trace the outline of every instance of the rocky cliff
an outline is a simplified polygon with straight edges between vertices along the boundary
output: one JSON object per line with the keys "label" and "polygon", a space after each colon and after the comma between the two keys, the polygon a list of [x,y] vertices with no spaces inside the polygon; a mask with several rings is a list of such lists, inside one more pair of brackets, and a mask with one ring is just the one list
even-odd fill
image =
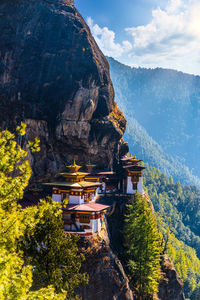
{"label": "rocky cliff", "polygon": [[117,156],[123,144],[120,140],[126,127],[126,121],[114,102],[114,92],[109,72],[109,67],[107,61],[94,40],[87,25],[70,0],[2,0],[0,4],[0,104],[0,128],[13,127],[22,120],[28,124],[27,138],[39,137],[41,141],[41,151],[30,158],[35,175],[54,174],[59,170],[63,169],[66,162],[70,162],[76,154],[80,164],[90,160],[100,167],[107,167],[112,165],[113,161]]}
{"label": "rocky cliff", "polygon": [[122,265],[120,261],[116,255],[112,252],[110,245],[110,241],[107,235],[107,231],[105,227],[100,236],[85,238],[82,242],[81,249],[84,254],[86,259],[83,265],[82,270],[83,272],[87,272],[89,275],[89,281],[88,285],[81,288],[79,294],[83,300],[103,300],[113,300],[111,299],[120,300],[133,300],[133,295],[129,285],[129,281],[125,273]]}
{"label": "rocky cliff", "polygon": [[175,269],[173,264],[169,259],[166,253],[163,257],[162,264],[162,278],[159,285],[159,291],[158,295],[159,299],[164,300],[169,300],[167,299],[174,300],[185,300],[185,298],[183,292],[183,284]]}

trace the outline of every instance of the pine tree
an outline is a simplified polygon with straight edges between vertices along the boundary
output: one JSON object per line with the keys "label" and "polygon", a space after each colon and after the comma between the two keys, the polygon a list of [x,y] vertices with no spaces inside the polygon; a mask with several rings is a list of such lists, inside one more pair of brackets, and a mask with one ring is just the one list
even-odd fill
{"label": "pine tree", "polygon": [[[28,228],[25,235],[25,238],[22,244],[23,251],[26,258],[25,261],[34,265],[33,280],[33,289],[39,290],[37,289],[46,287],[50,284],[54,287],[57,293],[61,292],[62,290],[67,291],[67,298],[71,299],[75,297],[74,289],[78,287],[81,284],[87,283],[87,275],[79,272],[84,259],[83,255],[79,254],[77,244],[79,237],[75,235],[66,234],[63,229],[63,225],[61,209],[61,204],[53,202],[51,198],[40,202],[36,216],[39,220],[39,221],[33,230]],[[41,211],[42,213],[42,217],[40,217]]]}
{"label": "pine tree", "polygon": [[139,299],[149,299],[152,297],[153,293],[157,291],[158,281],[160,277],[160,261],[162,249],[161,244],[161,236],[158,230],[157,223],[155,216],[150,205],[143,196],[136,192],[134,202],[127,206],[127,214],[125,220],[124,234],[125,238],[125,243],[126,251],[128,259],[128,266],[131,282],[133,287],[136,291]]}
{"label": "pine tree", "polygon": [[[43,226],[47,226],[48,223],[45,217],[48,208],[51,212],[54,210],[55,215],[61,216],[61,211],[59,207],[56,212],[54,207],[52,208],[43,202],[39,207],[34,207],[23,209],[18,204],[18,200],[22,199],[24,191],[28,184],[31,174],[31,170],[27,156],[29,149],[35,151],[39,150],[39,140],[32,141],[25,145],[26,149],[22,149],[16,140],[22,140],[25,133],[26,125],[22,123],[17,129],[17,133],[19,134],[19,138],[7,130],[0,132],[0,300],[44,300],[62,300],[66,299],[67,292],[71,289],[66,289],[63,285],[59,288],[60,281],[56,281],[56,286],[51,279],[46,286],[36,291],[31,290],[33,281],[32,278],[33,265],[24,262],[23,252],[20,248],[20,243],[25,241],[25,232],[32,232],[37,225],[42,222]],[[78,256],[73,265],[74,269],[74,274],[69,272],[68,283],[71,283],[70,279],[75,280],[75,274],[77,271],[77,281],[79,278],[79,272],[81,260]],[[69,252],[69,257],[73,257],[77,249],[75,240],[69,238],[68,248],[72,248],[73,256]],[[49,238],[53,240],[55,245],[56,241],[55,239],[56,231],[49,228]],[[59,248],[66,246],[66,241],[62,240],[59,244]],[[74,286],[72,283],[72,290]]]}

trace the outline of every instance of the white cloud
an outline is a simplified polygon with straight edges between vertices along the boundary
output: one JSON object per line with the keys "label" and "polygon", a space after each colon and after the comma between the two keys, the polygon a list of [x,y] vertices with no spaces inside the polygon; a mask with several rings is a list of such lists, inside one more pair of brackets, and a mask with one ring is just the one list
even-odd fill
{"label": "white cloud", "polygon": [[130,39],[122,42],[121,44],[115,42],[115,33],[107,28],[108,27],[101,28],[90,19],[88,19],[88,23],[96,40],[103,52],[107,55],[112,56],[130,65],[137,65],[147,67],[160,67],[177,69],[189,73],[200,74],[200,5],[199,0],[170,0],[164,10],[159,7],[152,11],[152,20],[147,25],[128,28],[124,30]]}
{"label": "white cloud", "polygon": [[182,2],[181,0],[174,0],[170,1],[170,2],[166,9],[168,13],[172,13],[177,11],[181,6]]}
{"label": "white cloud", "polygon": [[115,58],[119,58],[122,54],[130,52],[132,48],[132,44],[128,41],[126,40],[121,43],[123,44],[116,43],[115,40],[115,33],[111,30],[110,30],[106,27],[101,28],[96,24],[94,24],[93,20],[89,17],[88,19],[87,17],[87,22],[96,41],[101,49],[105,55],[111,56]]}
{"label": "white cloud", "polygon": [[132,36],[133,40],[133,48],[129,58],[131,61],[136,60],[139,65],[147,67],[152,67],[159,66],[167,68],[173,68],[190,73],[200,74],[199,54],[200,44],[200,6],[199,2],[192,0],[171,0],[165,9],[158,8],[152,12],[152,19],[150,23],[144,26],[140,26],[131,28],[125,28],[126,32]]}

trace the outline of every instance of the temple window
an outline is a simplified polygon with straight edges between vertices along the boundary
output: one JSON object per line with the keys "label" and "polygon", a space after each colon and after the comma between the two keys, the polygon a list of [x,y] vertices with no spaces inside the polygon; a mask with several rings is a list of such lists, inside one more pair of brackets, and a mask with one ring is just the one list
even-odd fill
{"label": "temple window", "polygon": [[90,193],[86,193],[85,196],[85,202],[90,202],[92,199],[92,195]]}
{"label": "temple window", "polygon": [[133,183],[133,190],[137,190],[137,183]]}
{"label": "temple window", "polygon": [[88,215],[80,215],[79,218],[80,223],[90,223],[90,216]]}

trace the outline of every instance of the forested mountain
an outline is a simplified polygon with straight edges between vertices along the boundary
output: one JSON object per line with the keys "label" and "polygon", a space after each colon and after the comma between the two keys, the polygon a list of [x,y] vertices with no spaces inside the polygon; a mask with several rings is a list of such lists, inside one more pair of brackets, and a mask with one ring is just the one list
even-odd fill
{"label": "forested mountain", "polygon": [[155,166],[164,172],[166,175],[171,176],[176,180],[180,180],[182,183],[200,186],[200,179],[192,174],[188,167],[182,164],[178,159],[174,158],[170,155],[165,153],[162,147],[152,138],[151,138],[147,132],[128,111],[126,116],[128,120],[127,129],[125,134],[125,138],[129,145],[130,151],[137,156],[141,158],[146,162],[148,162],[153,166]]}
{"label": "forested mountain", "polygon": [[[143,158],[151,164],[158,167],[162,170],[184,183],[199,184],[192,174],[200,176],[200,162],[198,158],[200,147],[200,122],[198,121],[200,117],[200,77],[186,74],[176,71],[158,68],[154,69],[134,68],[124,65],[111,58],[107,58],[110,64],[111,77],[114,85],[117,101],[126,116],[128,125],[125,137],[129,143],[130,150],[143,155]],[[191,174],[185,166],[186,165],[192,172]],[[138,121],[141,126],[136,122]]]}
{"label": "forested mountain", "polygon": [[109,57],[111,76],[115,89],[116,99],[128,122],[124,138],[129,144],[130,152],[141,158],[150,165],[158,168],[148,167],[144,175],[144,183],[147,188],[156,213],[160,228],[166,242],[166,251],[176,268],[184,283],[184,291],[187,299],[200,299],[200,212],[200,190],[195,186],[200,186],[200,173],[199,168],[200,164],[198,155],[200,148],[199,140],[200,130],[200,124],[198,120],[200,116],[200,77],[185,74],[172,70],[158,69],[131,68],[120,63]]}
{"label": "forested mountain", "polygon": [[147,188],[156,212],[159,225],[167,243],[166,244],[166,249],[169,256],[175,264],[175,266],[184,283],[184,289],[186,296],[190,299],[199,299],[200,283],[200,217],[200,190],[193,186],[183,186],[178,182],[174,183],[172,177],[168,178],[165,174],[161,173],[158,169],[146,166],[147,168],[144,173],[144,184]]}

